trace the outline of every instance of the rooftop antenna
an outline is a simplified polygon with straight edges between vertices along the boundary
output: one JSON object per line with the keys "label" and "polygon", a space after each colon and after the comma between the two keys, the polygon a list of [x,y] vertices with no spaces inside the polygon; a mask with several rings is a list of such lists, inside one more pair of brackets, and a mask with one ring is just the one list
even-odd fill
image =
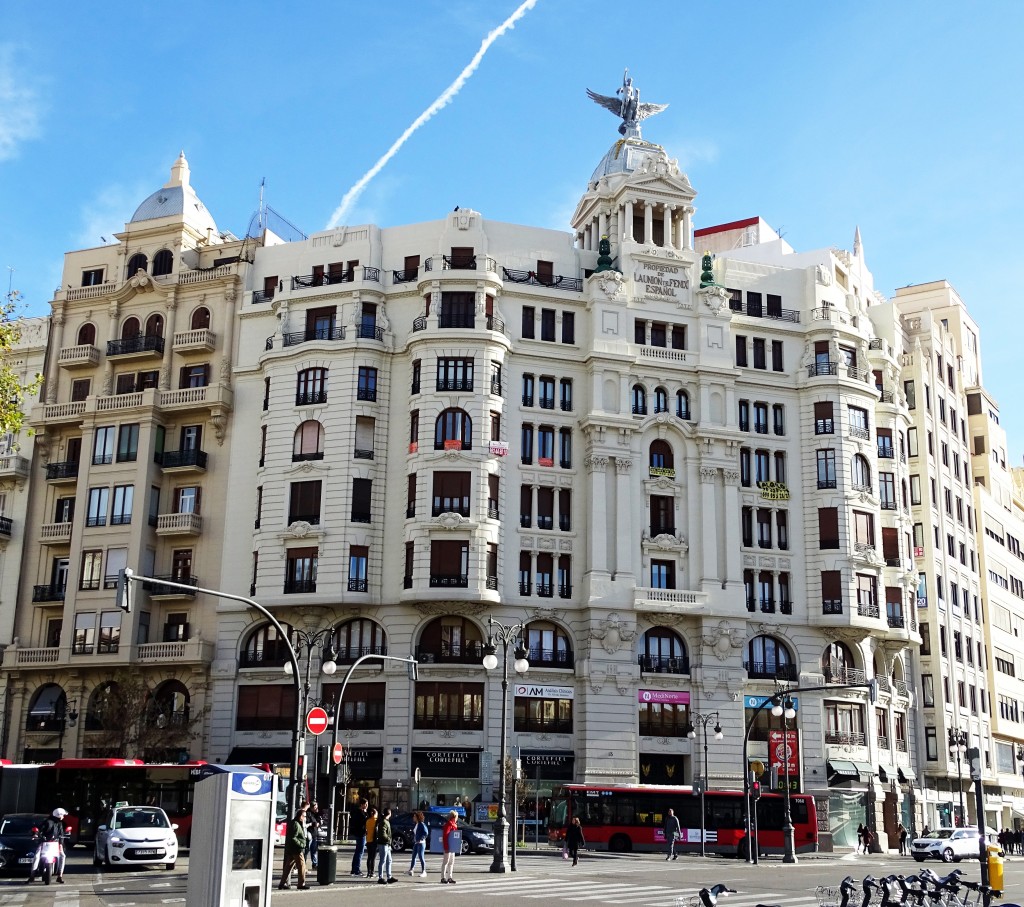
{"label": "rooftop antenna", "polygon": [[259,197],[259,204],[258,213],[259,225],[261,230],[265,228],[264,215],[264,199],[265,177],[261,178]]}
{"label": "rooftop antenna", "polygon": [[11,266],[7,266],[7,270],[9,271],[9,283],[7,296],[7,300],[10,301],[12,297],[13,275],[15,268]]}

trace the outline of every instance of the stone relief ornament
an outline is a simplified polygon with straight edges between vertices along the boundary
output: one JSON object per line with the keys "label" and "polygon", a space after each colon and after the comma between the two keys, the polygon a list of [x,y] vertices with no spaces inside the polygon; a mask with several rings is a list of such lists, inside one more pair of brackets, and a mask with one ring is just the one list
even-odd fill
{"label": "stone relief ornament", "polygon": [[433,523],[442,528],[449,530],[455,530],[471,521],[457,512],[444,512],[434,519]]}
{"label": "stone relief ornament", "polygon": [[736,627],[730,626],[728,622],[723,620],[718,623],[717,627],[710,628],[709,632],[702,635],[701,640],[703,645],[709,648],[719,660],[724,662],[730,658],[733,649],[742,649],[745,642],[745,636]]}
{"label": "stone relief ornament", "polygon": [[632,642],[636,635],[636,627],[631,627],[618,617],[618,613],[613,613],[604,620],[599,628],[591,630],[591,638],[600,642],[606,653],[613,654],[619,650],[623,644]]}
{"label": "stone relief ornament", "polygon": [[606,469],[608,462],[608,457],[604,456],[590,456],[585,459],[585,464],[591,472]]}
{"label": "stone relief ornament", "polygon": [[598,287],[607,299],[612,299],[621,298],[623,291],[624,276],[618,271],[610,270],[602,272],[596,279]]}
{"label": "stone relief ornament", "polygon": [[831,286],[832,282],[832,276],[830,270],[824,265],[820,264],[816,266],[816,282],[822,286]]}
{"label": "stone relief ornament", "polygon": [[288,526],[286,530],[287,535],[294,538],[304,538],[308,536],[313,529],[313,525],[306,521],[295,521]]}
{"label": "stone relief ornament", "polygon": [[727,304],[730,298],[730,294],[726,289],[716,286],[709,286],[700,288],[695,292],[700,296],[704,303],[711,311],[716,316],[722,315],[723,310],[728,314]]}
{"label": "stone relief ornament", "polygon": [[703,465],[700,469],[700,476],[701,482],[707,484],[713,483],[717,480],[718,471],[718,467],[704,467]]}

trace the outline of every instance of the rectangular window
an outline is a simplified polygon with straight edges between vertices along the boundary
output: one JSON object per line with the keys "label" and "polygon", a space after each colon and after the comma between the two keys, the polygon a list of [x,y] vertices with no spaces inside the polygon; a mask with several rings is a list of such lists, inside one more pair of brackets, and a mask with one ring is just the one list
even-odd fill
{"label": "rectangular window", "polygon": [[209,383],[210,368],[209,364],[197,364],[193,365],[184,366],[180,369],[179,384],[180,389],[206,387]]}
{"label": "rectangular window", "polygon": [[562,312],[562,338],[561,342],[564,344],[575,344],[575,335],[574,312]]}
{"label": "rectangular window", "polygon": [[105,487],[89,488],[87,523],[86,527],[97,527],[106,525],[109,502],[109,489]]}
{"label": "rectangular window", "polygon": [[86,378],[84,379],[77,379],[72,381],[71,392],[70,398],[72,402],[78,402],[85,401],[90,392],[91,386],[91,379]]}
{"label": "rectangular window", "polygon": [[201,492],[201,488],[194,486],[185,486],[176,489],[176,513],[200,513]]}
{"label": "rectangular window", "polygon": [[484,701],[483,696],[484,684],[468,682],[430,682],[420,680],[415,684],[414,729],[449,730],[481,730],[483,726]]}
{"label": "rectangular window", "polygon": [[321,520],[321,508],[322,482],[316,479],[315,481],[290,482],[289,497],[289,525],[296,522],[304,522],[314,526],[319,525]]}
{"label": "rectangular window", "polygon": [[130,525],[132,515],[134,485],[122,485],[113,487],[113,501],[111,513],[111,525]]}
{"label": "rectangular window", "polygon": [[122,611],[105,611],[100,614],[100,621],[99,634],[97,642],[97,653],[116,653],[119,649],[119,645]]}
{"label": "rectangular window", "polygon": [[534,432],[533,424],[525,423],[521,427],[521,462],[526,465],[532,464],[533,460]]}
{"label": "rectangular window", "polygon": [[82,552],[82,562],[80,582],[79,588],[83,590],[100,590],[102,577],[102,564],[103,554],[102,550],[88,550]]}
{"label": "rectangular window", "polygon": [[368,546],[350,546],[348,588],[350,592],[367,592]]}
{"label": "rectangular window", "polygon": [[75,617],[75,624],[72,654],[92,654],[95,645],[96,613],[77,613]]}
{"label": "rectangular window", "polygon": [[137,457],[139,434],[139,424],[124,424],[119,427],[118,435],[117,462],[135,462]]}
{"label": "rectangular window", "polygon": [[433,487],[433,493],[432,516],[436,517],[444,513],[456,513],[467,518],[470,514],[470,504],[471,472],[462,472],[436,471],[432,475]]}
{"label": "rectangular window", "polygon": [[444,357],[437,360],[436,390],[440,392],[447,391],[473,391],[473,384],[474,358],[454,358]]}
{"label": "rectangular window", "polygon": [[283,592],[289,594],[316,592],[316,584],[318,557],[318,548],[296,548],[287,550],[286,572]]}
{"label": "rectangular window", "polygon": [[772,371],[781,372],[784,370],[783,361],[783,342],[779,340],[771,340]]}
{"label": "rectangular window", "polygon": [[839,539],[838,508],[819,508],[818,512],[819,530],[819,549],[838,549],[840,545]]}
{"label": "rectangular window", "polygon": [[737,367],[747,367],[747,340],[746,336],[740,335],[736,335],[735,340],[735,363]]}
{"label": "rectangular window", "polygon": [[514,699],[514,714],[513,723],[515,732],[524,733],[569,734],[573,733],[573,699],[535,698],[517,695]]}
{"label": "rectangular window", "polygon": [[541,309],[541,341],[555,342],[556,338],[556,312],[552,309]]}
{"label": "rectangular window", "polygon": [[370,402],[375,402],[377,398],[377,386],[378,370],[373,367],[359,366],[357,376],[357,399]]}
{"label": "rectangular window", "polygon": [[296,705],[296,691],[294,685],[290,683],[285,685],[277,684],[242,685],[238,689],[238,701],[235,725],[235,730],[246,731],[279,731],[288,730],[293,727]]}
{"label": "rectangular window", "polygon": [[753,350],[753,367],[756,369],[767,369],[766,356],[766,341],[762,338],[753,338],[752,344]]}
{"label": "rectangular window", "polygon": [[93,465],[105,465],[113,462],[113,457],[115,438],[115,427],[110,426],[96,428],[94,439],[93,460],[92,458]]}
{"label": "rectangular window", "polygon": [[651,560],[651,587],[657,589],[675,589],[675,562],[663,560]]}
{"label": "rectangular window", "polygon": [[352,500],[351,521],[362,523],[372,523],[372,518],[371,504],[372,500],[372,479],[354,478],[352,486]]}
{"label": "rectangular window", "polygon": [[834,434],[834,425],[833,404],[831,401],[814,403],[815,434]]}

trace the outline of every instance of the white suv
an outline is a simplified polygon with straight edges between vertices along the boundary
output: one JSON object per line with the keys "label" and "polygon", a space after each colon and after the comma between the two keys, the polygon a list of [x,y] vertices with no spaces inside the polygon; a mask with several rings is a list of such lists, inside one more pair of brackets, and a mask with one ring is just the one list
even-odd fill
{"label": "white suv", "polygon": [[928,836],[915,839],[911,846],[911,854],[916,861],[921,862],[928,858],[939,859],[946,863],[965,859],[977,859],[979,855],[979,833],[977,828],[941,828],[930,832]]}

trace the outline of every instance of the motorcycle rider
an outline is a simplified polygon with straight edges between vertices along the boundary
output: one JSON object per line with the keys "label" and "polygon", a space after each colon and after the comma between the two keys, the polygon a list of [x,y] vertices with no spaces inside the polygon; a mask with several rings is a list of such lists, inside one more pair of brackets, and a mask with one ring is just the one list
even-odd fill
{"label": "motorcycle rider", "polygon": [[58,855],[55,876],[57,883],[64,884],[63,874],[65,865],[65,855],[62,842],[66,835],[63,820],[69,814],[62,808],[56,808],[43,824],[38,833],[39,843],[34,854],[33,860],[28,882],[33,882],[38,871],[43,848],[45,843],[56,842],[58,847]]}

